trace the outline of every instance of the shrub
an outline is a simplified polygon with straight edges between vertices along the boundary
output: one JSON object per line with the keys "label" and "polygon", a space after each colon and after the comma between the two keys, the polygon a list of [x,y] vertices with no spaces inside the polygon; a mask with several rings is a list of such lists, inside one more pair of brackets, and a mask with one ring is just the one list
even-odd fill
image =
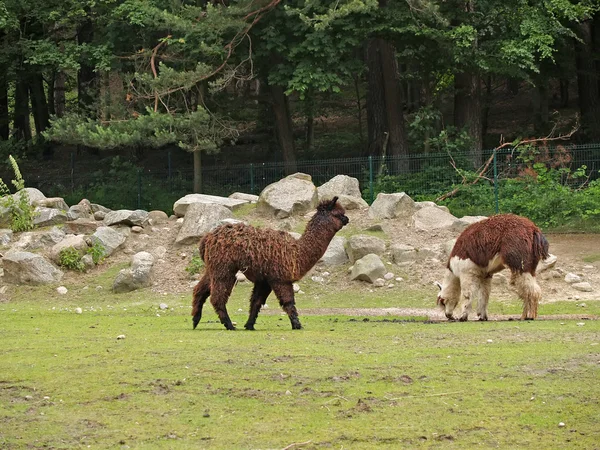
{"label": "shrub", "polygon": [[11,194],[8,187],[0,177],[0,193],[3,197],[0,201],[3,206],[9,209],[11,217],[11,229],[16,232],[33,229],[34,225],[33,220],[35,216],[33,207],[30,203],[30,199],[26,190],[24,190],[25,184],[16,160],[9,154],[9,161],[15,175],[15,179],[11,180],[13,185],[17,191],[16,195],[17,199]]}
{"label": "shrub", "polygon": [[93,245],[92,247],[88,248],[87,253],[90,254],[95,265],[97,265],[103,261],[106,255],[106,251],[104,247],[101,243],[96,241]]}
{"label": "shrub", "polygon": [[60,251],[58,264],[62,267],[72,270],[83,271],[85,270],[85,266],[82,260],[82,256],[79,251],[72,247],[66,247]]}
{"label": "shrub", "polygon": [[199,273],[204,266],[204,263],[200,257],[198,252],[196,249],[189,263],[185,269],[188,273],[192,276]]}

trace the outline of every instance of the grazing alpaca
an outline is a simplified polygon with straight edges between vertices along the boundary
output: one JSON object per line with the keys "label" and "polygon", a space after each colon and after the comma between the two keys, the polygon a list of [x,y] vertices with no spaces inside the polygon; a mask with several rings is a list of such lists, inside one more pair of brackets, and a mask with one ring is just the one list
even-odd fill
{"label": "grazing alpaca", "polygon": [[[538,304],[541,297],[541,290],[535,279],[536,268],[539,261],[548,257],[548,242],[538,227],[529,219],[511,214],[499,214],[475,223],[466,228],[458,238],[449,257],[446,274],[436,303],[445,309],[445,315],[450,320],[466,321],[474,299],[478,302],[477,313],[480,320],[488,320],[487,308],[493,274],[507,268],[511,271],[511,285],[515,287],[519,296],[523,301],[523,311],[521,319],[532,320],[537,317]],[[457,310],[457,315],[452,314]]]}
{"label": "grazing alpaca", "polygon": [[294,298],[293,282],[298,281],[312,268],[323,255],[335,234],[349,222],[344,209],[337,201],[338,197],[320,203],[315,214],[308,223],[304,233],[300,238],[296,239],[286,232],[269,229],[259,229],[245,224],[225,225],[218,227],[204,236],[199,245],[200,255],[205,263],[205,273],[194,289],[192,307],[193,325],[195,329],[201,319],[203,305],[210,295],[212,304],[222,324],[229,330],[235,330],[226,309],[226,304],[236,281],[236,272],[241,271],[254,285],[250,301],[250,311],[248,320],[245,325],[246,329],[253,330],[259,312],[271,291],[275,293],[284,311],[288,314],[293,329],[301,329]]}

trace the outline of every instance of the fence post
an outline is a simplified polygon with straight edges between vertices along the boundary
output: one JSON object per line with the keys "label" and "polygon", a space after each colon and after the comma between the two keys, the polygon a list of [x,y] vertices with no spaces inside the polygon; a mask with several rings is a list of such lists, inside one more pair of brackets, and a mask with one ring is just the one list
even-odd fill
{"label": "fence post", "polygon": [[142,209],[141,205],[142,187],[142,172],[139,168],[138,170],[138,184],[137,203],[137,207],[138,209]]}
{"label": "fence post", "polygon": [[255,189],[254,182],[254,166],[251,162],[250,164],[250,185],[251,183],[250,189],[252,194],[254,194]]}
{"label": "fence post", "polygon": [[374,201],[374,195],[373,174],[373,162],[371,154],[368,158],[369,162],[369,187],[370,191],[371,203],[375,202]]}
{"label": "fence post", "polygon": [[498,180],[497,159],[497,152],[495,148],[493,151],[493,161],[494,183],[494,189],[495,209],[495,213],[498,214],[499,212],[499,195]]}

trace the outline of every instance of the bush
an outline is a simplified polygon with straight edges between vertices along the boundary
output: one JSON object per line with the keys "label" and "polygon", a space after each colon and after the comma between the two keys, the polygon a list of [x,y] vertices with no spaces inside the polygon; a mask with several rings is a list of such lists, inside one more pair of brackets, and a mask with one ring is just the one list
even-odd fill
{"label": "bush", "polygon": [[11,180],[13,185],[17,191],[16,195],[17,199],[12,195],[8,187],[0,177],[0,194],[2,198],[0,201],[1,205],[9,209],[11,220],[11,229],[16,232],[33,229],[34,225],[33,220],[35,216],[33,207],[30,203],[30,200],[27,191],[23,189],[25,187],[23,178],[16,160],[9,154],[9,161],[15,175],[15,179]]}
{"label": "bush", "polygon": [[189,263],[185,269],[188,273],[192,276],[199,273],[204,266],[204,263],[200,257],[198,252],[196,249]]}
{"label": "bush", "polygon": [[85,270],[85,266],[82,260],[82,256],[79,251],[72,247],[66,247],[60,251],[58,264],[62,267],[72,270],[83,271]]}

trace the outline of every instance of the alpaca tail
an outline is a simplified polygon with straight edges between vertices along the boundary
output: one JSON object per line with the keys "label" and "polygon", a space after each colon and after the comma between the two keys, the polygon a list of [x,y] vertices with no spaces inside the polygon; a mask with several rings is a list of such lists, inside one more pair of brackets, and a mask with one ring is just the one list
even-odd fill
{"label": "alpaca tail", "polygon": [[538,261],[545,259],[549,257],[549,244],[547,240],[540,230],[534,230],[533,249],[533,253]]}

